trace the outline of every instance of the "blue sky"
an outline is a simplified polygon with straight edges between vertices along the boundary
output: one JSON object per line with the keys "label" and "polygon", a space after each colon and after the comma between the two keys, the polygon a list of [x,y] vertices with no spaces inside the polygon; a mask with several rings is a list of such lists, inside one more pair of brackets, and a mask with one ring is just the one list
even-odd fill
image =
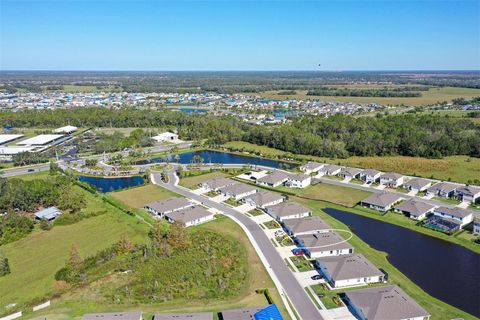
{"label": "blue sky", "polygon": [[335,0],[327,1],[249,1],[245,0],[189,1],[137,1],[111,0],[104,1],[84,0],[44,1],[0,0],[0,70],[269,70],[480,70],[480,0],[356,1]]}

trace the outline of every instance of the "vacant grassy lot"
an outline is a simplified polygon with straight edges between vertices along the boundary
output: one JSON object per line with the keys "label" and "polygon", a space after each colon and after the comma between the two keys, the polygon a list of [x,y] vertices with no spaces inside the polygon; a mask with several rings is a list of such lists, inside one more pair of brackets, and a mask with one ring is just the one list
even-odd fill
{"label": "vacant grassy lot", "polygon": [[149,185],[142,186],[121,191],[109,193],[112,197],[122,202],[128,206],[134,208],[142,208],[145,204],[164,199],[177,196],[176,194],[166,189],[160,187],[156,185],[149,184]]}
{"label": "vacant grassy lot", "polygon": [[[269,99],[277,99],[281,100],[288,99],[320,99],[324,101],[352,102],[357,103],[376,103],[388,105],[397,105],[418,106],[432,104],[437,102],[450,101],[456,98],[461,98],[470,99],[477,96],[480,96],[480,89],[445,87],[431,88],[427,91],[422,91],[422,96],[420,97],[401,98],[395,97],[390,98],[378,97],[343,97],[321,96],[308,96],[306,90],[296,90],[297,94],[285,96],[283,95],[278,95],[278,91],[269,91],[258,94]],[[381,88],[384,86],[367,85],[369,86],[353,86],[353,88],[363,89],[377,88]],[[342,85],[342,87],[352,88],[352,86]]]}
{"label": "vacant grassy lot", "polygon": [[223,172],[220,172],[216,171],[214,172],[210,172],[196,176],[190,177],[182,178],[179,183],[182,186],[192,189],[196,189],[200,183],[201,183],[207,180],[220,177],[228,177],[229,175]]}
{"label": "vacant grassy lot", "polygon": [[127,215],[110,206],[105,204],[99,199],[89,195],[87,211],[106,211],[101,215],[86,219],[68,226],[56,226],[48,231],[37,230],[25,238],[15,242],[2,246],[1,250],[9,260],[12,273],[7,276],[0,278],[0,312],[3,312],[6,305],[11,303],[24,304],[34,299],[40,299],[53,293],[55,284],[54,275],[57,270],[63,266],[72,245],[76,245],[81,255],[85,257],[109,246],[118,240],[121,234],[126,233],[136,242],[144,242],[147,235],[147,226],[133,217]]}
{"label": "vacant grassy lot", "polygon": [[355,206],[358,202],[372,194],[370,192],[351,188],[321,183],[318,184],[307,188],[303,192],[298,195],[301,197],[325,201],[334,203],[349,207]]}

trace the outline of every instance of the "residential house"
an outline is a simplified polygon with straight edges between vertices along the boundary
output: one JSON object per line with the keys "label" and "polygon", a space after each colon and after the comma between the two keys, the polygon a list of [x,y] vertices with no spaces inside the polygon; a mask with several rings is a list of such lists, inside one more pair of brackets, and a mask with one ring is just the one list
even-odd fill
{"label": "residential house", "polygon": [[326,164],[322,163],[321,163],[309,161],[310,162],[308,162],[299,168],[306,174],[309,174],[317,172]]}
{"label": "residential house", "polygon": [[345,178],[356,179],[360,177],[360,173],[364,170],[356,168],[345,167],[343,168],[342,168],[338,174],[341,177],[345,179]]}
{"label": "residential house", "polygon": [[163,132],[151,138],[157,142],[174,141],[178,140],[178,134],[173,133],[169,132]]}
{"label": "residential house", "polygon": [[155,314],[153,318],[153,320],[213,320],[213,313],[211,312],[202,312],[200,313],[181,313],[159,314]]}
{"label": "residential house", "polygon": [[430,204],[425,202],[419,201],[415,199],[411,198],[411,199],[394,207],[394,211],[400,212],[406,215],[415,220],[421,220],[425,219],[428,215],[432,213],[436,206]]}
{"label": "residential house", "polygon": [[299,174],[294,174],[290,175],[285,183],[286,187],[297,188],[304,188],[310,185],[311,183],[311,176],[303,173],[297,173]]}
{"label": "residential house", "polygon": [[186,227],[200,224],[214,219],[214,213],[207,210],[202,207],[194,206],[183,209],[171,212],[165,214],[165,218],[168,222],[172,223],[176,222],[180,222]]}
{"label": "residential house", "polygon": [[432,195],[446,198],[450,198],[454,196],[457,188],[461,187],[461,185],[447,182],[441,182],[432,186],[427,189],[426,195]]}
{"label": "residential house", "polygon": [[368,208],[380,211],[385,212],[391,209],[393,205],[403,200],[402,196],[392,193],[388,193],[375,193],[363,200],[362,200],[360,204]]}
{"label": "residential house", "polygon": [[221,188],[237,183],[233,180],[222,177],[218,177],[220,178],[216,178],[205,181],[200,184],[201,187],[208,190],[213,191],[217,191]]}
{"label": "residential house", "polygon": [[174,197],[158,201],[145,205],[144,208],[152,214],[163,218],[165,214],[184,209],[185,209],[194,205],[191,202],[184,198],[177,198]]}
{"label": "residential house", "polygon": [[377,268],[361,254],[350,254],[346,255],[334,256],[316,259],[315,264],[316,267],[332,287],[336,288],[382,282],[384,278],[384,273]]}
{"label": "residential house", "polygon": [[459,228],[462,229],[466,225],[473,221],[473,217],[474,211],[457,207],[451,208],[442,206],[434,209],[434,215],[443,219],[446,219],[459,225]]}
{"label": "residential house", "polygon": [[345,299],[349,308],[355,316],[362,320],[428,320],[430,317],[429,313],[420,306],[399,287],[395,285],[373,287],[348,291],[345,292]]}
{"label": "residential house", "polygon": [[317,258],[331,256],[336,256],[340,255],[353,253],[354,249],[350,244],[334,231],[329,232],[312,234],[304,234],[296,236],[294,239],[298,246],[299,247],[304,249],[308,257],[312,259]]}
{"label": "residential house", "polygon": [[374,183],[378,182],[382,174],[383,173],[379,171],[374,169],[364,169],[360,174],[360,179],[364,180],[365,182]]}
{"label": "residential house", "polygon": [[142,320],[142,312],[138,311],[134,312],[123,312],[101,313],[95,313],[87,314],[83,315],[82,320]]}
{"label": "residential house", "polygon": [[321,168],[318,172],[317,177],[320,177],[326,175],[336,175],[341,171],[342,167],[337,165],[332,164],[328,164]]}
{"label": "residential house", "polygon": [[264,208],[268,206],[272,206],[280,203],[284,201],[285,199],[282,195],[275,193],[267,191],[261,191],[249,196],[245,198],[244,197],[244,201],[252,206],[259,208]]}
{"label": "residential house", "polygon": [[283,221],[285,219],[302,218],[307,217],[311,215],[311,210],[298,203],[294,202],[284,202],[271,206],[267,206],[265,209],[266,212],[275,219],[279,221]]}
{"label": "residential house", "polygon": [[55,219],[60,215],[63,213],[57,208],[55,207],[50,207],[39,211],[34,214],[36,219],[46,221],[51,221]]}
{"label": "residential house", "polygon": [[419,178],[414,178],[410,180],[403,184],[403,188],[404,188],[411,191],[419,192],[427,190],[432,185],[432,181],[427,179]]}
{"label": "residential house", "polygon": [[462,201],[466,201],[474,203],[478,201],[480,198],[480,187],[472,186],[463,186],[458,188],[457,188],[455,192],[458,199]]}
{"label": "residential house", "polygon": [[242,183],[236,183],[220,188],[219,191],[221,194],[230,198],[235,198],[233,199],[238,200],[255,193],[258,191],[256,188],[250,185]]}
{"label": "residential house", "polygon": [[62,127],[53,130],[53,133],[58,134],[71,134],[77,131],[78,129],[77,127],[69,125]]}
{"label": "residential house", "polygon": [[277,170],[263,177],[256,180],[256,183],[263,186],[272,187],[276,187],[281,185],[286,182],[290,175],[289,173],[283,171]]}
{"label": "residential house", "polygon": [[480,215],[479,213],[475,213],[474,216],[473,230],[473,234],[478,235],[480,235]]}
{"label": "residential house", "polygon": [[404,180],[404,176],[401,175],[397,173],[389,172],[391,173],[385,173],[380,176],[380,184],[384,185],[388,187],[393,188],[397,187],[403,184]]}
{"label": "residential house", "polygon": [[321,233],[330,231],[331,227],[320,218],[316,216],[309,216],[309,217],[289,219],[282,219],[282,225],[284,229],[289,235],[294,236],[305,234]]}
{"label": "residential house", "polygon": [[221,319],[226,320],[284,320],[278,308],[275,304],[270,305],[254,307],[250,307],[239,309],[225,311],[221,312]]}

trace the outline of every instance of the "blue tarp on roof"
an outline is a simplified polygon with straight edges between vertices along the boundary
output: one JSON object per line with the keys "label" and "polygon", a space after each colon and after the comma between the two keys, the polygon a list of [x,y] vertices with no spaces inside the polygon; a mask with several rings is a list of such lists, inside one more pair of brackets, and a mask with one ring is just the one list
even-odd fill
{"label": "blue tarp on roof", "polygon": [[273,304],[258,312],[254,315],[254,319],[257,320],[283,320],[283,318],[280,312],[275,304]]}
{"label": "blue tarp on roof", "polygon": [[55,218],[59,215],[61,214],[61,212],[58,208],[54,207],[50,207],[43,210],[39,211],[35,213],[35,217],[39,219],[46,220],[51,220]]}

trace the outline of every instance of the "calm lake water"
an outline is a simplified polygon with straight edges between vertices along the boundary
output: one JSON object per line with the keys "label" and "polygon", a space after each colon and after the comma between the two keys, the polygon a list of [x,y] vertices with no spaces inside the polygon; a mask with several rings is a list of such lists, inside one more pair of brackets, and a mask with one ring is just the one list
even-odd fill
{"label": "calm lake water", "polygon": [[[216,151],[198,151],[196,152],[190,152],[179,154],[179,158],[178,162],[182,164],[188,164],[192,163],[192,160],[195,155],[198,155],[202,157],[205,163],[237,164],[247,164],[268,166],[270,167],[287,169],[296,167],[296,164],[273,160],[256,157],[252,157],[229,153]],[[164,160],[161,158],[154,158],[149,161],[154,162],[161,162]],[[177,162],[174,155],[173,155],[168,158],[170,162]],[[137,164],[145,164],[145,161],[141,162],[137,162]]]}
{"label": "calm lake water", "polygon": [[458,245],[432,237],[404,228],[377,220],[331,208],[323,210],[333,217],[349,226],[356,235],[374,248],[387,253],[389,262],[396,267],[429,294],[447,303],[480,318],[480,255]]}
{"label": "calm lake water", "polygon": [[203,109],[187,108],[181,108],[177,109],[184,113],[204,113],[208,111],[209,110]]}
{"label": "calm lake water", "polygon": [[101,177],[84,176],[80,176],[78,179],[91,185],[101,192],[109,192],[127,188],[138,186],[144,184],[144,178],[140,176],[107,178]]}

